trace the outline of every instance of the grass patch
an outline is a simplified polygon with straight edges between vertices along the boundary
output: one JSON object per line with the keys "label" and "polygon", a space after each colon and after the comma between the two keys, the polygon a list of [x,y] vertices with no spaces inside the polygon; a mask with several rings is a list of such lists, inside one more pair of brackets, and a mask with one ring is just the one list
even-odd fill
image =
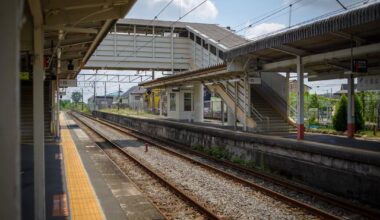
{"label": "grass patch", "polygon": [[215,146],[208,148],[209,147],[204,147],[200,145],[195,145],[191,147],[193,150],[206,154],[215,158],[220,159],[226,160],[239,165],[244,166],[248,168],[255,168],[255,164],[254,161],[247,161],[240,158],[236,156],[233,156],[225,147]]}
{"label": "grass patch", "polygon": [[157,115],[155,115],[147,111],[140,110],[140,111],[135,110],[127,108],[123,109],[119,109],[109,108],[105,108],[107,109],[102,109],[99,111],[110,113],[121,115],[130,116],[136,116],[148,118],[157,118]]}

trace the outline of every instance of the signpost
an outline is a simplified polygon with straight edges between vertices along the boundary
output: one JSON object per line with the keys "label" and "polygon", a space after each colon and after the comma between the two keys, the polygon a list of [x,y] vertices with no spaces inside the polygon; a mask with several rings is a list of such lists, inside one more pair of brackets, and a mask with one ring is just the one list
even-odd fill
{"label": "signpost", "polygon": [[374,75],[372,76],[368,76],[358,77],[357,82],[357,90],[360,91],[378,90],[380,90],[380,75]]}
{"label": "signpost", "polygon": [[248,83],[251,84],[261,84],[261,78],[259,77],[251,77],[249,78],[248,79]]}
{"label": "signpost", "polygon": [[59,87],[62,88],[73,87],[77,87],[77,80],[75,79],[60,79],[59,82]]}
{"label": "signpost", "polygon": [[352,72],[359,73],[367,73],[368,71],[368,67],[367,60],[365,59],[353,59],[352,62]]}

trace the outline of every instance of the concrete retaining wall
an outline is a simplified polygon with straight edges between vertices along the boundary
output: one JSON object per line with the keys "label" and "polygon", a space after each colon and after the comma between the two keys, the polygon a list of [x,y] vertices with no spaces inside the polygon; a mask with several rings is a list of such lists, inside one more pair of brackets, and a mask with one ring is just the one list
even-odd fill
{"label": "concrete retaining wall", "polygon": [[356,199],[376,207],[380,207],[380,152],[369,151],[303,141],[301,142],[294,140],[260,135],[229,131],[229,130],[208,127],[191,124],[185,124],[172,121],[162,120],[145,119],[123,116],[101,112],[93,112],[94,116],[118,123],[127,127],[135,129],[148,135],[173,141],[189,146],[200,145],[207,147],[219,146],[224,147],[236,157],[248,161],[257,168],[269,173],[281,176],[325,191],[343,197]]}

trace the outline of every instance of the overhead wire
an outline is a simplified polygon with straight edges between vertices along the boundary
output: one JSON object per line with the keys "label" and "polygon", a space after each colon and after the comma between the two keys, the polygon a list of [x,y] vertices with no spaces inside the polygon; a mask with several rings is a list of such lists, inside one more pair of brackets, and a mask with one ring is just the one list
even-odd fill
{"label": "overhead wire", "polygon": [[[205,0],[203,1],[191,9],[183,15],[178,18],[177,20],[172,22],[169,26],[170,29],[173,29],[174,27],[174,25],[187,16],[191,13],[193,12],[209,0]],[[148,41],[144,44],[136,49],[131,55],[133,55],[135,54],[143,48],[152,42],[157,38],[157,35],[154,35],[150,41]],[[118,64],[125,61],[131,57],[124,57],[126,58],[122,60],[117,63]]]}
{"label": "overhead wire", "polygon": [[[296,24],[289,27],[287,27],[268,33],[263,34],[252,38],[249,38],[247,39],[251,41],[247,43],[242,43],[235,46],[235,48],[243,45],[251,43],[251,42],[262,38],[267,36],[276,34],[293,28],[296,27],[319,20],[330,17],[334,15],[338,14],[346,10],[341,8],[340,9],[334,10],[313,18]],[[361,6],[361,4],[365,4],[369,1],[365,0],[361,0],[346,6],[347,10],[350,10],[354,9]]]}
{"label": "overhead wire", "polygon": [[255,22],[251,22],[247,25],[241,28],[236,31],[232,32],[229,34],[217,40],[218,42],[232,36],[233,35],[247,29],[252,27],[252,26],[257,24],[268,19],[273,16],[291,7],[290,5],[294,5],[299,3],[305,0],[296,0],[286,6],[284,6],[275,10],[273,10],[270,14],[266,13],[265,16],[259,16],[259,19],[254,21]]}

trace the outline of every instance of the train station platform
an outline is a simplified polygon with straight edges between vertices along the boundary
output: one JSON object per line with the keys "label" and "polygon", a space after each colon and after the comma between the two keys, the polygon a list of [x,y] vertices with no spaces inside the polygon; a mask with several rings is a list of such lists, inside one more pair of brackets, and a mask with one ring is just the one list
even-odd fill
{"label": "train station platform", "polygon": [[[374,138],[368,139],[360,137],[356,138],[348,138],[347,136],[339,135],[325,134],[319,133],[305,132],[304,140],[299,142],[308,142],[318,144],[325,144],[335,146],[350,148],[362,149],[372,151],[376,151],[380,152],[380,138],[378,139]],[[209,119],[205,119],[204,122],[191,122],[184,120],[165,119],[156,117],[156,120],[164,120],[181,123],[192,125],[195,125],[207,128],[214,128],[223,129],[228,131],[249,134],[252,132],[242,132],[243,125],[239,123],[235,131],[234,126],[228,125],[226,123],[223,125],[220,120]],[[272,137],[276,137],[297,140],[297,133],[294,131],[287,132],[272,132],[258,133],[258,135],[271,139]]]}
{"label": "train station platform", "polygon": [[[45,177],[46,191],[45,195],[46,205],[46,219],[151,219],[164,219],[159,212],[139,190],[91,139],[66,113],[61,113],[60,117],[61,127],[61,141],[58,143],[50,143],[45,145]],[[22,147],[22,219],[30,219],[30,216],[34,216],[33,151],[33,146],[25,144]]]}

